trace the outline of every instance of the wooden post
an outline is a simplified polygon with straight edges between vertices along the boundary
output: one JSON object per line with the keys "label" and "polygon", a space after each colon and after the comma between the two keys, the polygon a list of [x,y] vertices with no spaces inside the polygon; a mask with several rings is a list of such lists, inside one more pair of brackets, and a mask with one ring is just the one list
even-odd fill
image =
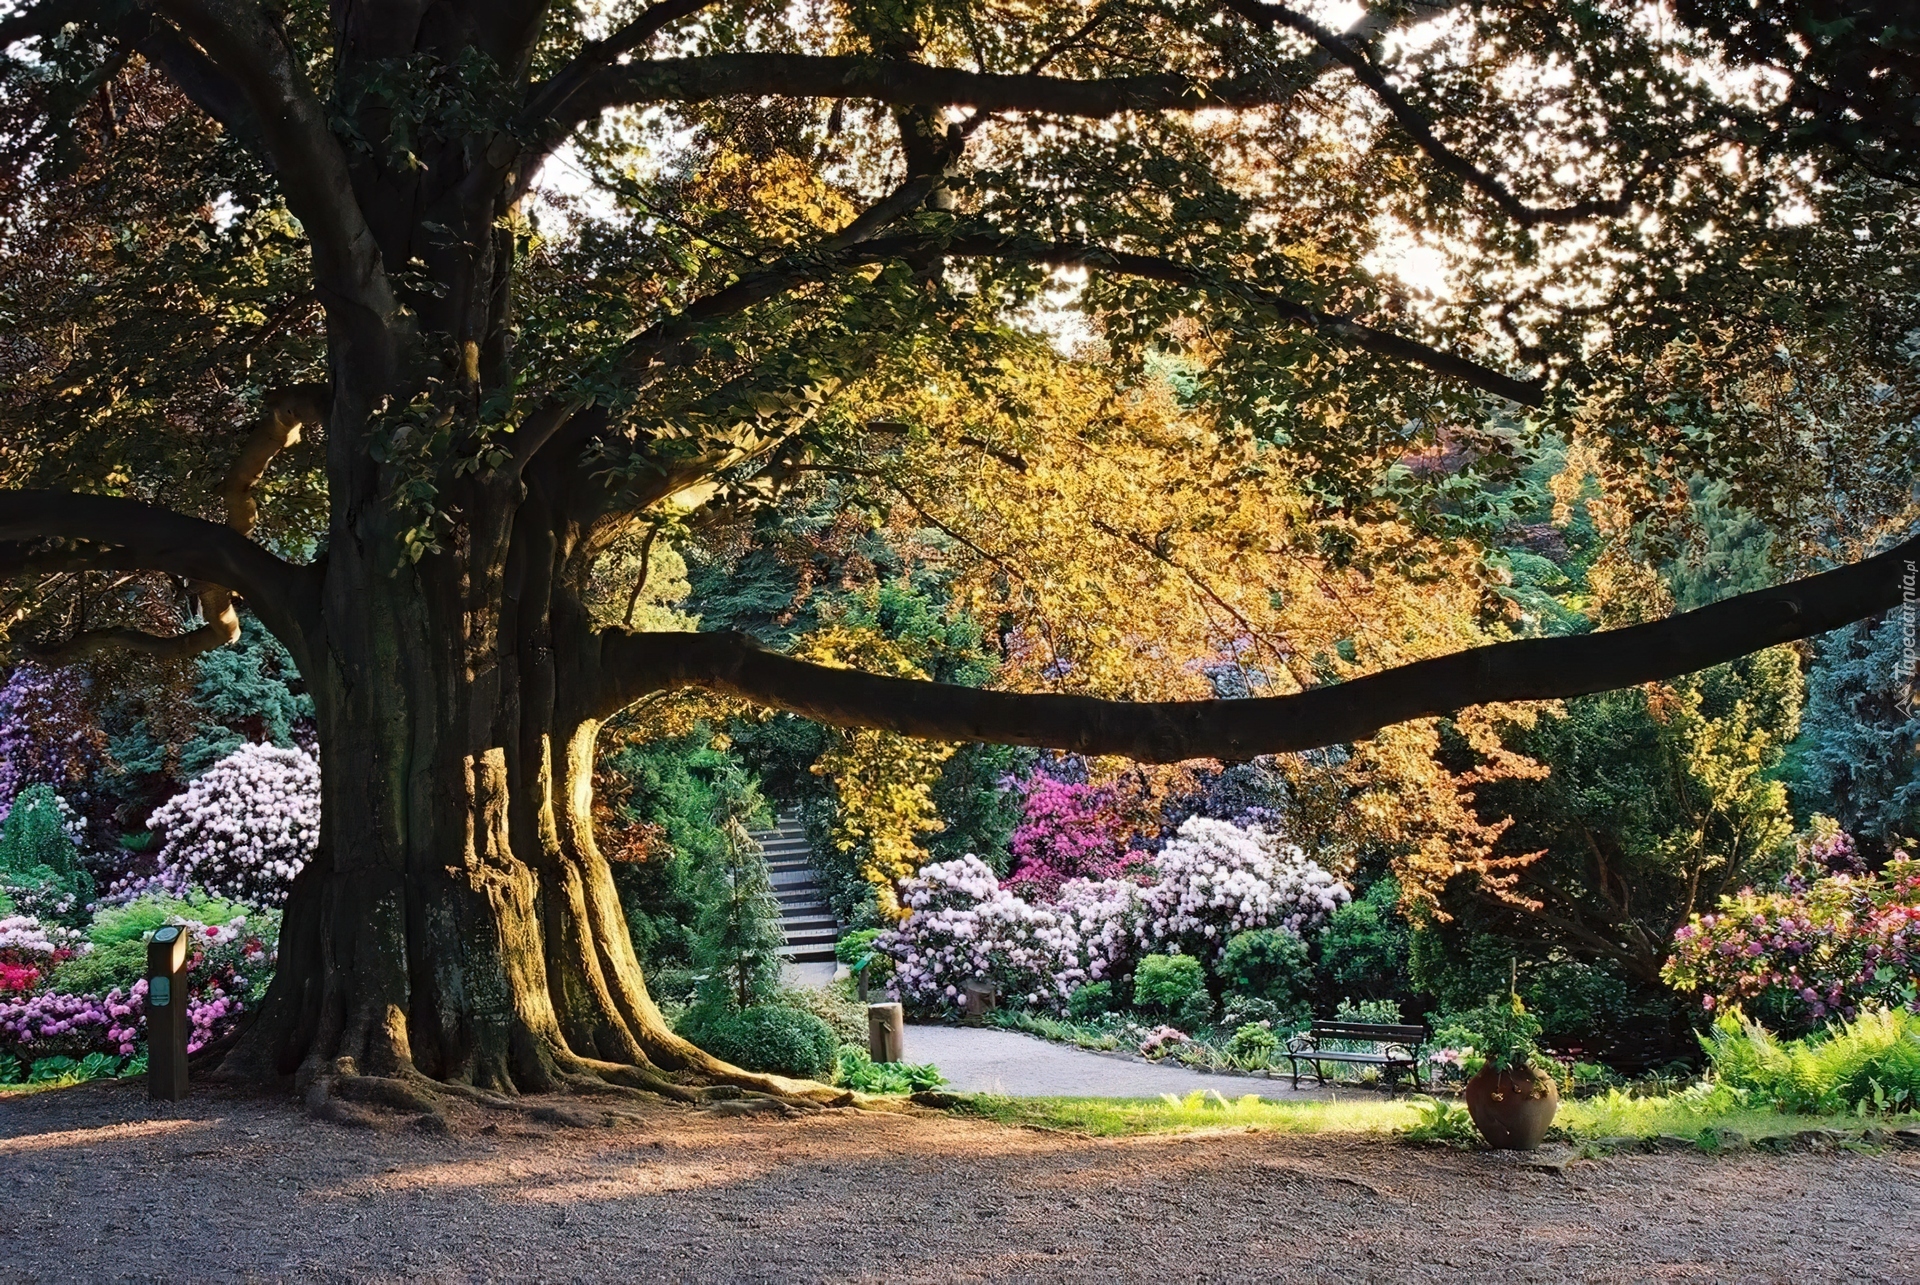
{"label": "wooden post", "polygon": [[904,1012],[902,1004],[896,1002],[873,1004],[868,1007],[869,1021],[870,1056],[874,1062],[904,1062]]}
{"label": "wooden post", "polygon": [[148,992],[145,1005],[148,1037],[149,1093],[152,1100],[178,1101],[186,1097],[188,1085],[187,1058],[188,1023],[186,971],[187,943],[185,934],[179,926],[166,925],[156,931],[149,943],[147,962]]}
{"label": "wooden post", "polygon": [[969,1025],[983,1025],[997,1004],[997,989],[994,983],[985,979],[973,979],[964,982],[962,999],[965,1012],[964,1022]]}

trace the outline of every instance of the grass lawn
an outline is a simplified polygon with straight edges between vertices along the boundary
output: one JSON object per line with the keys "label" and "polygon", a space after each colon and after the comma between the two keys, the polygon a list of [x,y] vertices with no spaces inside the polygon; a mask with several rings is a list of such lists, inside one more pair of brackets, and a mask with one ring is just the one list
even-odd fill
{"label": "grass lawn", "polygon": [[[979,1094],[962,1098],[953,1110],[1005,1123],[1066,1130],[1092,1136],[1118,1136],[1224,1128],[1242,1128],[1285,1133],[1393,1133],[1421,1122],[1423,1100],[1360,1093],[1331,1100],[1272,1102],[1248,1095],[1230,1099],[1208,1090],[1181,1099],[1023,1098]],[[1698,1139],[1709,1130],[1738,1132],[1751,1140],[1825,1128],[1856,1134],[1869,1127],[1892,1128],[1915,1124],[1920,1116],[1804,1115],[1729,1104],[1725,1095],[1695,1091],[1657,1098],[1631,1098],[1621,1094],[1563,1103],[1554,1123],[1579,1142],[1615,1137],[1647,1138],[1665,1135]]]}

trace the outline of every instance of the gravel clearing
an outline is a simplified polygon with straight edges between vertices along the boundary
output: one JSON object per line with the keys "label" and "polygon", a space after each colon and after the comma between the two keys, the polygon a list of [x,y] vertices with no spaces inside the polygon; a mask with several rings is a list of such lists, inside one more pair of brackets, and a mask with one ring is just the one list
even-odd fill
{"label": "gravel clearing", "polygon": [[[288,1102],[198,1092],[185,1104],[151,1106],[133,1083],[0,1098],[0,1257],[10,1281],[187,1280],[707,1281],[1196,1280],[1920,1280],[1920,1158],[1912,1151],[1714,1158],[1688,1153],[1623,1156],[1542,1173],[1514,1157],[1408,1148],[1377,1137],[1272,1135],[1241,1131],[1101,1141],[925,1114],[822,1112],[787,1121],[642,1105],[611,1126],[563,1128],[459,1106],[453,1136],[429,1136],[400,1122],[369,1130],[313,1121]],[[572,1099],[570,1115],[601,1117],[597,1100]]]}

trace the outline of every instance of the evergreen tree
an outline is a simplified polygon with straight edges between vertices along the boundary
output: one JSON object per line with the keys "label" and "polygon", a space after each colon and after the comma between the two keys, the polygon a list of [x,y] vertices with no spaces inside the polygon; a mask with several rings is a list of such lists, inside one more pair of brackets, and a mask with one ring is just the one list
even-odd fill
{"label": "evergreen tree", "polygon": [[779,910],[762,853],[745,827],[751,812],[739,805],[742,795],[729,792],[723,796],[724,813],[716,818],[725,840],[718,866],[713,870],[710,891],[698,921],[695,959],[705,973],[699,996],[703,1004],[745,1009],[771,1001],[777,992],[781,968],[779,952],[784,940],[779,924]]}
{"label": "evergreen tree", "polygon": [[1823,638],[1808,680],[1809,699],[1793,754],[1800,781],[1796,801],[1804,810],[1833,816],[1847,832],[1888,844],[1920,833],[1920,758],[1914,750],[1920,739],[1920,717],[1915,714],[1911,693],[1912,665],[1899,612],[1877,620],[1859,622]]}

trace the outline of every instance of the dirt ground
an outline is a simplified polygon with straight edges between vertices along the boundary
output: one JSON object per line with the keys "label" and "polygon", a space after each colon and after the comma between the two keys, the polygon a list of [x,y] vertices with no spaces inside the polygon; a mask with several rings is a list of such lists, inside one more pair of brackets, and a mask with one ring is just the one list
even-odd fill
{"label": "dirt ground", "polygon": [[9,1282],[85,1280],[811,1281],[818,1280],[1444,1280],[1449,1281],[1920,1280],[1920,1153],[1708,1156],[1690,1153],[1622,1156],[1540,1173],[1509,1157],[1410,1148],[1377,1138],[1246,1133],[1097,1140],[944,1117],[828,1111],[794,1120],[725,1117],[678,1107],[646,1107],[610,1125],[566,1127],[460,1107],[452,1136],[430,1136],[405,1124],[360,1129],[310,1119],[290,1103],[201,1093],[179,1106],[148,1105],[139,1086],[119,1083],[0,1099],[0,1272]]}

